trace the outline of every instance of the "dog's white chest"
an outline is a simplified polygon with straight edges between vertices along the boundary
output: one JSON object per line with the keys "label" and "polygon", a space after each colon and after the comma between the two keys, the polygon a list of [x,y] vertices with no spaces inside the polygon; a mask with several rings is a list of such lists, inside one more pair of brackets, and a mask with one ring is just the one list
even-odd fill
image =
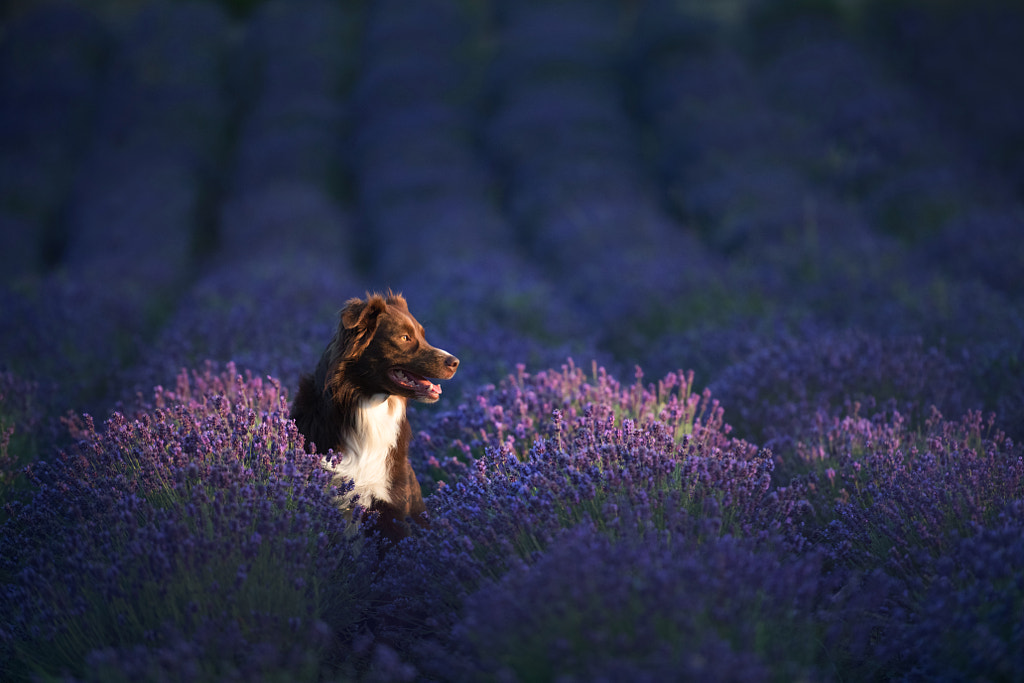
{"label": "dog's white chest", "polygon": [[353,482],[353,490],[344,497],[348,505],[357,495],[361,505],[368,506],[376,499],[391,503],[388,454],[397,442],[402,421],[405,416],[405,402],[396,397],[379,394],[361,401],[357,408],[353,431],[344,437],[344,453],[336,454],[333,465],[324,458],[323,465],[337,475]]}

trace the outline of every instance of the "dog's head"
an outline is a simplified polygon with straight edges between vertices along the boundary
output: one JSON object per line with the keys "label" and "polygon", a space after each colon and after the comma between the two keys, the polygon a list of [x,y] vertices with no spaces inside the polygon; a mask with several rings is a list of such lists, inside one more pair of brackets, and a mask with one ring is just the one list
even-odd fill
{"label": "dog's head", "polygon": [[386,295],[367,293],[366,299],[351,298],[342,309],[335,344],[336,363],[334,372],[329,381],[332,386],[350,381],[362,395],[387,394],[431,403],[440,399],[441,389],[432,379],[450,379],[455,373],[460,361],[455,356],[432,346],[426,341],[424,328],[410,313],[405,298],[389,291]]}

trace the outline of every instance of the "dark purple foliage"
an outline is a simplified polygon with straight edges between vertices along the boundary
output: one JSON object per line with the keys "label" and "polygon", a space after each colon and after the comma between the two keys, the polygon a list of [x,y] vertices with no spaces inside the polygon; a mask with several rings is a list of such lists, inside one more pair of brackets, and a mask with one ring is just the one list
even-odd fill
{"label": "dark purple foliage", "polygon": [[949,553],[936,558],[925,555],[920,560],[927,569],[926,579],[914,585],[912,595],[920,606],[885,649],[886,653],[908,673],[906,678],[983,678],[991,680],[1013,680],[1024,670],[1024,587],[1021,582],[1020,569],[1024,560],[1024,506],[1018,499],[1010,503],[987,525],[971,522],[952,543]]}
{"label": "dark purple foliage", "polygon": [[1020,71],[1014,67],[1022,53],[1019,39],[1024,23],[1019,8],[1009,3],[988,3],[976,6],[949,6],[938,12],[928,12],[924,6],[900,3],[876,9],[876,32],[887,56],[908,76],[907,80],[915,91],[926,96],[929,105],[939,110],[944,120],[962,131],[974,156],[1009,179],[1019,193],[1024,185],[1024,166],[1021,162],[1022,124],[1022,104],[1014,95],[1024,84]]}
{"label": "dark purple foliage", "polygon": [[36,399],[49,415],[57,417],[69,411],[101,405],[116,390],[115,381],[138,354],[144,332],[160,314],[165,301],[158,293],[129,286],[120,278],[72,277],[61,273],[33,282],[17,289],[0,292],[4,314],[0,319],[0,353],[4,368],[39,386]]}
{"label": "dark purple foliage", "polygon": [[558,535],[549,552],[531,566],[522,565],[467,598],[463,617],[453,632],[453,638],[467,656],[465,677],[507,680],[625,680],[648,681],[688,679],[733,681],[828,680],[837,676],[849,643],[833,643],[828,627],[838,604],[831,596],[837,587],[823,577],[817,556],[793,558],[727,536],[701,542],[667,533],[613,539],[585,524]]}
{"label": "dark purple foliage", "polygon": [[983,208],[961,214],[949,222],[937,237],[931,250],[932,255],[940,259],[955,275],[966,278],[977,277],[997,290],[1013,295],[1021,292],[1021,280],[1018,276],[1024,257],[1019,236],[1024,234],[1024,208],[1018,204],[999,209]]}
{"label": "dark purple foliage", "polygon": [[[351,77],[355,23],[337,3],[312,0],[290,2],[276,1],[261,3],[247,22],[241,47],[236,59],[238,96],[245,105],[230,179],[230,194],[246,196],[280,183],[288,187],[296,184],[331,190],[339,184],[342,165],[342,132],[346,119],[345,105],[336,97]],[[296,221],[291,224],[306,236],[304,221]]]}

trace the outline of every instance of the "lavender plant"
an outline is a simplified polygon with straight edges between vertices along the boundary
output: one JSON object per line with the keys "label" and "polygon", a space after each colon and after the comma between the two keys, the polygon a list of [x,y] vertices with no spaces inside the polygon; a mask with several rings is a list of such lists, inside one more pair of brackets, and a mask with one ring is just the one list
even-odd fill
{"label": "lavender plant", "polygon": [[[466,598],[488,580],[497,580],[517,564],[538,562],[557,545],[561,530],[589,523],[612,539],[661,533],[699,543],[732,534],[752,538],[783,537],[796,548],[802,544],[798,531],[806,509],[798,489],[771,486],[772,456],[728,435],[720,409],[707,394],[691,394],[692,375],[670,374],[658,386],[638,384],[626,389],[598,369],[592,381],[570,364],[559,373],[528,375],[522,370],[491,397],[483,395],[472,410],[462,405],[458,420],[443,417],[441,430],[458,428],[466,438],[477,432],[472,446],[458,438],[445,442],[461,454],[444,463],[428,461],[449,476],[431,498],[432,530],[408,540],[393,553],[375,587],[381,603],[375,612],[383,625],[377,635],[389,642],[405,643],[403,652],[427,673],[449,652],[452,644],[437,636],[452,628]],[[420,436],[426,448],[440,446],[436,437]]]}
{"label": "lavender plant", "polygon": [[100,431],[87,416],[76,427],[78,446],[51,462],[37,462],[29,472],[37,490],[28,499],[9,505],[10,517],[3,530],[4,609],[12,618],[4,633],[4,648],[14,655],[12,674],[72,675],[98,681],[105,673],[159,672],[171,678],[198,672],[200,679],[286,675],[315,680],[330,649],[354,633],[370,572],[344,536],[348,521],[332,501],[334,492],[317,456],[306,455],[279,384],[239,376],[232,366],[181,375],[174,391],[157,389],[147,410],[130,417],[115,412]]}
{"label": "lavender plant", "polygon": [[824,475],[818,477],[822,505],[832,496],[836,516],[824,535],[838,562],[861,567],[885,567],[891,574],[912,584],[926,577],[918,563],[921,552],[936,558],[949,554],[956,536],[965,534],[973,525],[993,525],[1007,504],[1024,496],[1024,456],[1020,447],[993,426],[994,417],[983,418],[980,412],[970,412],[958,421],[946,421],[937,410],[918,432],[898,413],[871,420],[854,415],[824,425],[817,438],[797,448],[802,460]]}
{"label": "lavender plant", "polygon": [[643,384],[643,371],[636,367],[635,384],[624,386],[594,361],[589,376],[570,359],[559,369],[528,373],[522,363],[498,385],[487,385],[454,411],[441,415],[431,429],[421,431],[416,438],[416,451],[423,460],[421,469],[432,469],[442,478],[465,475],[467,467],[483,455],[486,449],[506,446],[521,459],[525,459],[538,439],[560,439],[564,437],[563,428],[573,432],[584,418],[620,427],[625,419],[644,426],[660,420],[673,440],[697,433],[702,436],[719,433],[726,434],[732,429],[723,421],[724,411],[706,389],[700,396],[693,392],[693,372],[670,372],[656,384]]}

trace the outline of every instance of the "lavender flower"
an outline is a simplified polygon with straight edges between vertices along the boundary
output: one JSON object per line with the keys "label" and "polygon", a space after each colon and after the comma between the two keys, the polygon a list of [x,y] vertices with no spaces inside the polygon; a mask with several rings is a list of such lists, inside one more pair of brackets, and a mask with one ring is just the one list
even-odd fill
{"label": "lavender flower", "polygon": [[1019,447],[993,426],[994,416],[984,419],[980,412],[971,412],[958,421],[947,421],[935,410],[918,436],[897,412],[888,419],[881,417],[870,420],[853,415],[823,426],[816,440],[802,445],[797,449],[805,463],[817,468],[830,464],[837,475],[819,483],[822,497],[834,497],[836,518],[829,526],[826,537],[840,561],[862,567],[884,566],[892,574],[912,583],[920,577],[919,552],[938,557],[950,551],[952,535],[966,532],[972,523],[986,526],[994,522],[1007,502],[1024,496],[1024,460]]}
{"label": "lavender flower", "polygon": [[417,438],[417,452],[422,453],[423,465],[465,473],[464,468],[482,455],[485,449],[507,446],[523,459],[538,440],[560,440],[565,429],[573,430],[584,421],[611,421],[611,426],[620,427],[627,418],[640,426],[660,421],[674,441],[690,434],[720,445],[713,435],[728,433],[731,428],[723,422],[723,410],[707,390],[700,395],[693,393],[693,374],[680,371],[668,374],[656,384],[643,384],[643,372],[637,368],[635,384],[624,386],[595,362],[590,377],[570,359],[559,371],[547,370],[531,375],[522,364],[498,385],[485,386],[468,402],[459,405],[456,411],[441,416],[432,429],[421,431]]}

